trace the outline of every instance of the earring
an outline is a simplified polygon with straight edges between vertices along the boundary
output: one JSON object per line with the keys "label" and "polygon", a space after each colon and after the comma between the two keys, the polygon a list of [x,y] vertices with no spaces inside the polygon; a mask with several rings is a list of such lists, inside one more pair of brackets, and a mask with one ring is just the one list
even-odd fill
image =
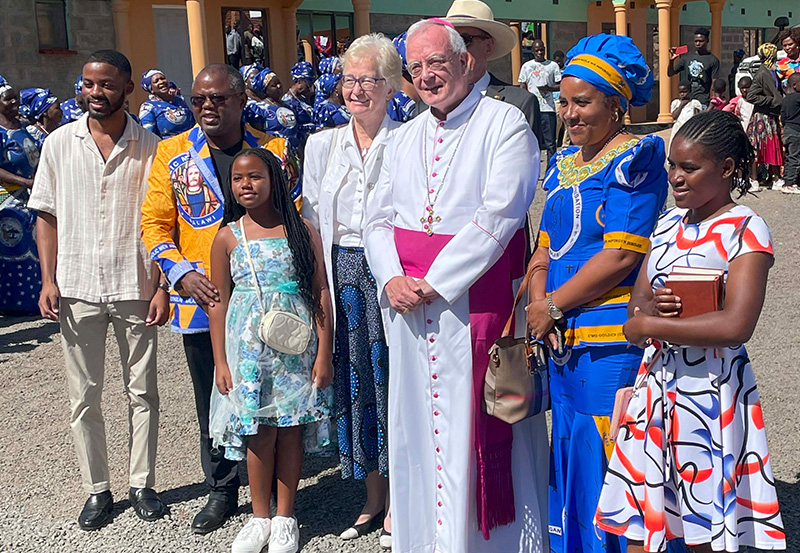
{"label": "earring", "polygon": [[615,122],[619,122],[621,117],[619,111],[615,111],[614,114],[614,120]]}

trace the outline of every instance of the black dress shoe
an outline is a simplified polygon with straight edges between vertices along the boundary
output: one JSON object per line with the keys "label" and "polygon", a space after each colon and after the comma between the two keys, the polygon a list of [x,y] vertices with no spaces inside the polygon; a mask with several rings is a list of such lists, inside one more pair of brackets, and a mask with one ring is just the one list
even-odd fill
{"label": "black dress shoe", "polygon": [[110,490],[96,494],[92,494],[86,502],[78,518],[78,522],[81,529],[86,530],[95,530],[100,528],[110,521],[113,508],[113,498]]}
{"label": "black dress shoe", "polygon": [[157,520],[165,514],[166,510],[166,506],[161,500],[154,490],[150,488],[130,488],[129,495],[129,500],[136,514],[140,519],[150,522]]}
{"label": "black dress shoe", "polygon": [[191,526],[194,533],[199,534],[207,534],[221,527],[230,516],[234,514],[237,508],[236,502],[229,499],[210,497],[205,506],[195,517]]}

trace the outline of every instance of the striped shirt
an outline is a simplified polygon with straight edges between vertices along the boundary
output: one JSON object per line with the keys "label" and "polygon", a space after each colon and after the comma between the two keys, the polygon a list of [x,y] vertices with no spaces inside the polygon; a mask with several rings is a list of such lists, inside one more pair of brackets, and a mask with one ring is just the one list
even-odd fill
{"label": "striped shirt", "polygon": [[57,219],[58,243],[56,278],[62,296],[97,303],[133,300],[149,300],[153,295],[158,272],[140,239],[141,206],[147,191],[147,180],[158,146],[158,137],[142,128],[129,116],[122,136],[105,162],[88,128],[88,114],[50,134],[43,149],[28,207],[54,215]]}

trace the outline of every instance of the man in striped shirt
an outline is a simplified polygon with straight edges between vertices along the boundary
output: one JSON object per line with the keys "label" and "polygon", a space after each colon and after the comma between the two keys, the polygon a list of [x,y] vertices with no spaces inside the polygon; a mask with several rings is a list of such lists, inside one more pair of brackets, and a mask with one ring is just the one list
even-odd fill
{"label": "man in striped shirt", "polygon": [[113,326],[120,352],[123,379],[129,402],[130,451],[129,500],[139,518],[152,522],[165,514],[165,506],[154,490],[159,404],[156,376],[157,325],[165,324],[169,314],[168,292],[159,288],[159,273],[140,241],[140,207],[147,191],[147,177],[157,150],[159,138],[136,124],[124,109],[125,99],[133,91],[130,62],[120,53],[111,49],[94,52],[83,68],[82,90],[88,110],[81,118],[52,132],[45,144],[28,206],[38,211],[37,232],[43,284],[39,305],[43,317],[60,322],[71,409],[71,426],[85,491],[91,494],[79,516],[78,523],[83,530],[98,529],[111,519],[113,500],[110,489],[104,422],[100,407],[105,365],[105,339],[109,323]]}

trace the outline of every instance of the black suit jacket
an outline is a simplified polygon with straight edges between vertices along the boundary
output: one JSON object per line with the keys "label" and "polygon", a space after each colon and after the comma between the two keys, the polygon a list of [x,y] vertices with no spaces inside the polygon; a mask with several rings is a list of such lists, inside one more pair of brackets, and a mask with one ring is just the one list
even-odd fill
{"label": "black suit jacket", "polygon": [[515,106],[521,110],[524,116],[538,140],[541,148],[542,143],[541,120],[539,104],[537,97],[529,92],[519,87],[511,85],[500,80],[490,73],[490,82],[487,88],[486,95],[500,100]]}

